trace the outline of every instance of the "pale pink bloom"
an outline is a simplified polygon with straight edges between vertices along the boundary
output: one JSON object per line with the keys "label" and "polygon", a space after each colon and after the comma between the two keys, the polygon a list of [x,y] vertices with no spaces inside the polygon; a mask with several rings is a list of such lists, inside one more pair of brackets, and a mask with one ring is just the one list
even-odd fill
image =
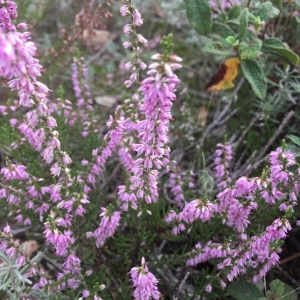
{"label": "pale pink bloom", "polygon": [[130,274],[133,282],[133,286],[135,289],[133,295],[135,300],[148,300],[153,299],[158,300],[161,296],[160,292],[159,292],[157,287],[158,281],[152,273],[148,271],[148,266],[146,265],[144,257],[143,256],[141,263],[141,267],[135,267],[131,269]]}
{"label": "pale pink bloom", "polygon": [[124,5],[120,7],[120,14],[123,16],[127,16],[125,15],[129,14],[128,6],[126,5]]}
{"label": "pale pink bloom", "polygon": [[29,178],[29,176],[27,172],[25,171],[26,169],[26,167],[22,165],[20,165],[10,164],[10,165],[1,169],[0,173],[3,174],[6,180],[24,180]]}
{"label": "pale pink bloom", "polygon": [[140,43],[145,44],[147,43],[147,40],[140,34],[138,34],[137,37]]}
{"label": "pale pink bloom", "polygon": [[131,42],[127,41],[123,43],[124,48],[129,48],[131,46]]}
{"label": "pale pink bloom", "polygon": [[130,27],[133,27],[129,24],[126,24],[123,29],[123,33],[127,36],[129,36],[131,33],[132,28]]}
{"label": "pale pink bloom", "polygon": [[119,222],[121,217],[121,213],[117,211],[112,213],[108,210],[105,208],[101,208],[103,212],[99,215],[103,217],[102,218],[98,228],[96,229],[94,233],[94,237],[96,240],[96,245],[98,248],[102,246],[105,242],[105,240],[113,235],[119,225]]}
{"label": "pale pink bloom", "polygon": [[134,22],[137,26],[141,26],[143,23],[143,18],[142,20],[141,15],[137,9],[135,9],[132,15],[134,20]]}
{"label": "pale pink bloom", "polygon": [[210,284],[206,286],[205,290],[208,294],[209,293],[212,291],[212,286]]}

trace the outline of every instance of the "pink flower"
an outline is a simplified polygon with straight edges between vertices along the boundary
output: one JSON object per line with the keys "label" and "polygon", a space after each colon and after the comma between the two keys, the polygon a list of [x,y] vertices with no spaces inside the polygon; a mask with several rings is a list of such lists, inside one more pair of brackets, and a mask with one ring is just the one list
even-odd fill
{"label": "pink flower", "polygon": [[147,43],[147,40],[140,34],[138,34],[137,37],[140,43],[145,44]]}
{"label": "pink flower", "polygon": [[120,7],[120,12],[121,16],[125,16],[129,13],[128,6],[126,5],[124,5]]}
{"label": "pink flower", "polygon": [[222,1],[211,0],[211,6],[216,9],[221,9],[223,11],[227,8],[229,8],[233,6],[233,5],[237,5],[240,6],[242,4],[240,0],[220,0]]}
{"label": "pink flower", "polygon": [[186,204],[183,210],[179,213],[177,217],[178,221],[184,221],[188,223],[192,223],[196,220],[200,220],[199,219],[203,222],[210,220],[213,217],[215,208],[214,204],[208,201],[202,201],[198,199],[196,199]]}
{"label": "pink flower", "polygon": [[215,152],[215,160],[214,158],[215,165],[215,169],[216,173],[215,175],[218,182],[218,185],[217,185],[219,189],[223,189],[227,187],[228,183],[230,183],[231,179],[229,175],[229,168],[232,157],[232,150],[231,145],[227,144],[224,145],[220,143],[217,144],[218,149]]}
{"label": "pink flower", "polygon": [[29,176],[27,172],[25,171],[26,167],[22,165],[20,165],[10,164],[10,165],[1,169],[0,173],[3,174],[6,180],[24,180],[29,178]]}
{"label": "pink flower", "polygon": [[103,212],[99,215],[103,217],[102,218],[98,228],[96,229],[94,233],[94,237],[96,240],[96,245],[98,248],[102,246],[105,242],[105,240],[113,235],[119,225],[119,222],[121,217],[121,213],[117,211],[112,213],[111,208],[107,207],[109,208],[101,208]]}
{"label": "pink flower", "polygon": [[209,293],[212,291],[212,286],[210,284],[206,286],[205,290],[208,294]]}
{"label": "pink flower", "polygon": [[129,36],[131,32],[132,29],[130,28],[133,27],[129,24],[126,24],[123,29],[123,33],[127,36]]}
{"label": "pink flower", "polygon": [[133,286],[135,289],[133,295],[135,300],[148,300],[153,299],[158,300],[161,296],[160,292],[159,292],[157,287],[158,281],[152,273],[148,271],[148,269],[143,256],[141,263],[141,267],[135,267],[131,269],[130,274],[133,282]]}
{"label": "pink flower", "polygon": [[90,294],[88,290],[83,290],[82,295],[83,298],[87,298]]}
{"label": "pink flower", "polygon": [[127,41],[123,43],[124,48],[129,48],[131,46],[131,42]]}
{"label": "pink flower", "polygon": [[143,18],[142,20],[141,15],[137,9],[135,9],[132,15],[134,20],[134,22],[137,26],[141,26],[143,23]]}

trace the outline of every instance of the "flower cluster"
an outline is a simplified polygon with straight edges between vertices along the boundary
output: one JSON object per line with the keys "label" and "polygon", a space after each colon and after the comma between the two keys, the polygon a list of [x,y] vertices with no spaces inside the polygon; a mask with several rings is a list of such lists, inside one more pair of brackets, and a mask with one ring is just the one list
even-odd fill
{"label": "flower cluster", "polygon": [[157,285],[158,281],[155,277],[150,271],[149,273],[148,267],[145,261],[144,257],[143,256],[141,263],[141,267],[135,267],[131,269],[130,274],[133,282],[133,286],[135,290],[133,294],[135,300],[148,300],[153,299],[158,300],[161,296],[160,292],[158,290]]}
{"label": "flower cluster", "polygon": [[[122,209],[127,211],[129,202],[133,208],[137,209],[136,199],[144,200],[149,204],[157,201],[158,193],[157,181],[158,175],[158,170],[168,165],[170,149],[168,145],[169,139],[168,134],[172,103],[176,98],[174,91],[180,79],[171,71],[180,67],[178,63],[181,59],[175,55],[170,57],[170,63],[162,61],[160,63],[156,62],[149,66],[150,70],[148,73],[149,77],[142,81],[140,90],[143,96],[142,100],[139,104],[141,118],[132,126],[137,133],[138,142],[131,145],[131,149],[137,153],[138,157],[134,162],[132,169],[132,175],[130,178],[130,185],[126,186],[119,186],[119,197],[123,204]],[[155,55],[152,59],[157,59],[162,58],[161,55]]]}
{"label": "flower cluster", "polygon": [[[77,215],[82,216],[85,210],[81,205],[89,202],[86,194],[82,193],[70,194],[69,190],[73,183],[68,166],[73,162],[66,152],[62,151],[60,146],[59,133],[53,129],[57,126],[55,118],[51,115],[54,107],[49,108],[47,95],[49,91],[48,87],[37,80],[41,73],[41,66],[35,56],[36,49],[35,44],[29,41],[31,35],[27,32],[23,33],[18,32],[12,27],[7,27],[7,20],[5,32],[0,32],[0,75],[9,80],[8,85],[12,90],[17,90],[19,97],[19,105],[27,108],[26,118],[18,127],[20,132],[26,137],[21,139],[21,143],[28,142],[34,149],[40,153],[44,162],[52,164],[50,168],[51,174],[57,177],[57,183],[52,185],[43,184],[44,179],[38,179],[28,173],[26,166],[10,163],[5,167],[1,169],[1,173],[8,183],[9,180],[11,185],[2,185],[1,198],[7,198],[7,202],[11,204],[14,209],[15,219],[20,223],[24,218],[21,209],[24,205],[28,215],[32,211],[40,215],[41,222],[47,217],[44,234],[47,241],[54,247],[56,255],[64,259],[62,273],[57,275],[61,283],[67,280],[67,284],[61,284],[60,289],[68,287],[76,289],[82,281],[80,261],[70,249],[75,241],[71,228],[72,222]],[[4,1],[5,8],[9,10],[12,18],[17,16],[15,11],[16,5],[10,1]],[[33,288],[41,288],[49,286],[53,283],[42,277]],[[27,191],[23,191],[19,188],[14,188],[18,181],[24,181],[25,179],[27,184]],[[31,224],[31,219],[27,217],[24,221],[25,226]],[[60,216],[58,216],[51,210],[53,206]],[[15,149],[21,144],[19,142],[12,145]],[[1,28],[3,28],[3,19],[0,19]],[[25,26],[17,26],[22,30]],[[63,193],[66,200],[62,200]],[[39,274],[39,270],[33,274]],[[44,199],[49,199],[48,203]]]}
{"label": "flower cluster", "polygon": [[242,5],[242,1],[238,0],[221,0],[211,0],[210,3],[212,8],[217,9],[223,11],[227,8],[229,8],[235,5],[241,6]]}
{"label": "flower cluster", "polygon": [[137,34],[136,29],[137,26],[141,26],[143,24],[143,20],[138,10],[132,5],[131,1],[128,1],[128,4],[121,6],[120,11],[121,15],[125,17],[126,16],[131,16],[132,21],[131,24],[126,24],[123,29],[125,36],[131,37],[131,40],[127,41],[123,43],[124,48],[132,47],[134,52],[133,61],[126,62],[124,65],[125,70],[131,70],[132,73],[129,79],[124,82],[125,85],[128,89],[134,82],[138,82],[139,74],[139,69],[143,70],[147,68],[146,64],[138,59],[139,44],[147,44],[147,40],[140,34]]}
{"label": "flower cluster", "polygon": [[115,117],[114,119],[111,115],[107,124],[109,131],[103,138],[103,142],[101,146],[93,150],[92,154],[93,158],[90,164],[85,160],[81,161],[83,166],[88,165],[87,182],[94,185],[96,182],[96,176],[103,172],[105,164],[108,158],[112,156],[122,139],[125,128],[124,123],[125,125],[125,119],[123,113],[121,109],[116,109]]}
{"label": "flower cluster", "polygon": [[184,196],[182,188],[182,184],[183,184],[180,174],[173,172],[171,172],[169,176],[169,183],[171,187],[171,192],[173,193],[176,204],[179,208],[182,208],[183,206]]}
{"label": "flower cluster", "polygon": [[[70,157],[60,149],[59,133],[53,129],[57,126],[56,120],[49,114],[49,109],[47,105],[47,94],[49,90],[47,86],[37,80],[37,77],[41,75],[41,66],[36,58],[34,58],[36,49],[35,44],[29,41],[29,33],[10,32],[10,34],[0,33],[0,75],[11,80],[7,83],[12,90],[17,90],[19,95],[19,105],[32,108],[26,113],[26,119],[20,124],[19,129],[34,149],[40,152],[45,162],[49,164],[58,158],[59,162],[58,169],[63,169],[65,176],[69,177],[69,172],[67,167],[71,162]],[[13,145],[16,149],[17,144]]]}
{"label": "flower cluster", "polygon": [[88,238],[94,237],[96,240],[96,245],[98,248],[104,245],[106,239],[109,237],[113,236],[116,230],[119,225],[119,222],[121,217],[121,213],[117,211],[116,212],[112,212],[112,207],[107,207],[109,208],[101,208],[103,212],[99,215],[103,217],[102,218],[98,228],[96,229],[94,233],[90,232],[87,232],[86,234]]}
{"label": "flower cluster", "polygon": [[[144,200],[149,204],[157,201],[158,193],[158,170],[168,165],[169,161],[169,154],[170,150],[168,146],[169,139],[168,134],[172,103],[176,99],[175,92],[179,80],[173,71],[181,67],[179,63],[182,59],[175,55],[169,57],[157,54],[151,58],[159,61],[150,65],[147,73],[149,77],[143,80],[139,89],[144,99],[138,101],[138,95],[134,94],[131,100],[126,101],[130,105],[136,104],[137,108],[133,114],[134,118],[130,117],[126,124],[126,131],[130,133],[136,133],[135,142],[131,143],[131,147],[121,149],[119,153],[126,168],[131,174],[129,181],[126,185],[122,185],[118,187],[118,193],[120,201],[124,204],[120,207],[124,210],[128,210],[129,204],[132,208],[137,209],[137,200]],[[131,69],[133,72],[129,79],[124,83],[128,87],[138,80],[138,72],[139,68],[145,69],[146,65],[138,60],[138,45],[146,43],[146,40],[140,35],[136,33],[136,26],[140,26],[142,22],[141,16],[137,9],[132,6],[131,1],[127,5],[123,5],[120,10],[122,16],[132,16],[132,23],[125,25],[123,32],[127,36],[132,36],[132,42],[126,41],[123,46],[126,48],[132,45],[135,51],[134,61],[125,64],[127,69]],[[129,150],[137,154],[138,158],[133,160],[131,155],[129,155]]]}
{"label": "flower cluster", "polygon": [[214,161],[216,166],[215,167],[216,174],[215,175],[217,179],[218,183],[217,185],[219,189],[223,189],[227,187],[227,186],[231,181],[229,170],[230,163],[232,159],[232,148],[230,144],[226,144],[224,145],[220,143],[219,142],[216,146],[220,148],[215,151],[215,157]]}
{"label": "flower cluster", "polygon": [[[104,134],[98,127],[100,122],[95,111],[87,78],[88,71],[83,58],[73,58],[72,77],[75,105],[65,98],[52,101],[49,88],[38,79],[43,70],[38,59],[35,46],[24,23],[13,25],[17,16],[16,4],[12,1],[0,0],[0,77],[7,81],[9,89],[16,92],[18,100],[13,100],[12,105],[0,105],[0,114],[9,117],[14,140],[8,152],[5,165],[0,166],[0,202],[7,204],[8,218],[19,225],[29,226],[44,245],[43,257],[53,266],[50,274],[27,256],[7,225],[0,234],[0,251],[26,272],[24,278],[32,278],[33,284],[30,288],[35,293],[42,292],[54,298],[75,297],[79,299],[100,300],[105,286],[92,281],[101,280],[103,275],[115,275],[113,268],[123,259],[121,249],[133,255],[147,252],[149,232],[155,239],[150,242],[155,246],[158,240],[163,240],[156,253],[161,253],[168,235],[156,222],[167,206],[172,206],[164,221],[171,226],[173,235],[203,233],[197,229],[202,226],[209,229],[195,246],[186,262],[188,268],[215,259],[214,268],[218,270],[214,278],[207,276],[209,282],[201,289],[209,294],[216,282],[223,288],[240,275],[250,274],[255,282],[259,280],[278,263],[282,239],[286,238],[291,226],[289,219],[297,202],[300,186],[300,173],[293,154],[283,147],[271,152],[269,157],[270,167],[266,168],[260,177],[249,178],[243,176],[233,182],[230,168],[232,149],[230,144],[217,144],[214,161],[218,192],[214,200],[204,185],[198,196],[188,197],[195,191],[184,190],[186,181],[190,190],[195,186],[184,172],[176,170],[176,161],[171,161],[170,131],[172,116],[171,112],[180,80],[175,73],[181,66],[182,58],[171,54],[172,45],[170,36],[162,39],[163,53],[153,55],[147,74],[141,80],[139,72],[148,68],[140,58],[140,48],[148,42],[136,29],[144,23],[141,15],[130,0],[124,0],[120,10],[122,16],[131,18],[131,22],[122,28],[127,41],[122,45],[133,50],[132,59],[122,64],[122,70],[131,71],[124,85],[128,88],[138,87],[123,102],[108,119]],[[134,299],[141,300],[158,299],[162,296],[158,289],[158,279],[150,272],[143,256],[139,267],[118,264],[124,275],[130,270]],[[72,132],[78,126],[85,144],[61,139],[59,134]],[[161,177],[169,174],[164,190],[168,203],[164,204],[163,200],[150,211],[147,205],[159,201]],[[213,14],[217,13],[243,1],[212,1]],[[86,2],[86,9],[91,13],[97,2],[92,0]],[[104,176],[106,165],[115,167],[111,177]],[[112,89],[115,76],[110,73],[107,77]],[[209,240],[214,226],[218,227],[214,240]],[[64,144],[71,149],[72,158],[63,150]],[[103,247],[109,238],[114,236],[114,240],[107,247]],[[119,252],[112,260],[108,260],[115,249]],[[119,289],[120,285],[113,280],[108,282]],[[199,187],[203,176],[196,174]],[[117,198],[115,207],[110,203],[112,198]],[[182,291],[182,284],[178,282],[178,294]],[[116,177],[115,186],[109,180]],[[30,152],[31,158],[22,154]],[[178,236],[169,240],[181,240]],[[88,278],[94,270],[95,276]],[[117,292],[126,294],[125,289]],[[104,11],[99,3],[99,11]],[[195,230],[190,230],[197,222]],[[220,226],[222,231],[217,237]]]}
{"label": "flower cluster", "polygon": [[87,76],[88,70],[85,64],[83,58],[78,58],[73,57],[72,70],[73,70],[72,77],[73,86],[76,98],[77,98],[78,116],[73,116],[73,118],[77,120],[81,125],[82,123],[83,128],[81,133],[83,137],[86,137],[90,131],[98,132],[98,128],[95,127],[98,121],[95,116],[92,112],[94,111],[93,102],[90,91],[89,86],[87,83]]}
{"label": "flower cluster", "polygon": [[[223,224],[236,230],[236,241],[224,244],[209,242],[203,246],[199,243],[197,244],[191,259],[187,260],[187,265],[193,266],[213,258],[224,258],[223,262],[218,264],[217,268],[226,274],[228,281],[232,281],[236,277],[247,272],[250,267],[254,269],[253,280],[256,282],[261,278],[278,262],[279,258],[278,254],[281,250],[278,241],[287,236],[287,231],[291,229],[290,223],[287,218],[293,210],[293,206],[297,205],[296,198],[299,193],[300,186],[297,179],[299,175],[292,173],[288,168],[296,164],[294,156],[291,152],[278,148],[277,150],[270,153],[269,160],[271,165],[269,174],[264,173],[261,178],[253,178],[251,179],[244,177],[239,178],[233,186],[228,188],[217,194],[217,202],[210,204],[211,210],[207,205],[199,206],[199,199],[186,204],[182,212],[172,218],[167,219],[168,222],[175,220],[182,221],[190,223],[198,219],[205,221],[210,219],[211,217],[219,215],[223,220]],[[256,235],[248,236],[247,227],[251,228],[254,216],[261,215],[272,206],[282,212],[282,216],[277,219],[270,225],[265,228],[260,235]],[[197,210],[195,205],[198,205]]]}
{"label": "flower cluster", "polygon": [[14,241],[13,237],[11,233],[10,225],[6,225],[3,230],[3,232],[0,232],[0,239],[1,237],[0,244],[0,251],[1,251],[5,252],[7,256],[11,259],[15,259],[15,263],[20,267],[24,266],[26,262],[26,257],[20,246],[20,244],[18,240]]}
{"label": "flower cluster", "polygon": [[[2,0],[0,3],[0,32],[15,32],[16,28],[12,21],[18,17],[17,12],[17,5],[12,1]],[[26,24],[19,24],[18,27],[20,29],[24,29],[26,28]]]}

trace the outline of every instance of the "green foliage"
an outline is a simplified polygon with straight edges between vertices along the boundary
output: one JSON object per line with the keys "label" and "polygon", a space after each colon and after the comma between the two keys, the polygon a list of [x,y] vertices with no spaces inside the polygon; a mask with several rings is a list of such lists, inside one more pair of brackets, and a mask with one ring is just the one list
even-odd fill
{"label": "green foliage", "polygon": [[283,295],[284,287],[284,283],[279,280],[275,280],[271,282],[270,285],[271,292],[273,297],[277,298]]}
{"label": "green foliage", "polygon": [[277,279],[270,283],[270,291],[267,291],[267,295],[268,299],[272,299],[277,300],[277,299],[290,300],[297,300],[298,298],[298,296],[295,290],[290,286],[284,283]]}
{"label": "green foliage", "polygon": [[249,13],[248,8],[244,8],[246,9],[243,9],[240,15],[239,20],[239,24],[238,37],[236,37],[240,40],[241,40],[246,36],[248,24],[248,17]]}
{"label": "green foliage", "polygon": [[214,54],[222,55],[226,56],[230,54],[232,50],[232,45],[229,43],[223,44],[225,43],[219,42],[210,42],[206,44],[203,50],[204,52]]}
{"label": "green foliage", "polygon": [[242,281],[237,281],[230,284],[227,289],[228,293],[237,300],[247,300],[245,299],[253,300],[257,300],[264,297],[263,296],[263,295],[256,285],[250,282]]}
{"label": "green foliage", "polygon": [[277,8],[276,9],[270,1],[268,1],[260,5],[259,6],[258,10],[257,15],[263,21],[268,21],[268,20],[273,18],[277,16],[280,12]]}
{"label": "green foliage", "polygon": [[290,134],[291,135],[287,135],[287,139],[288,138],[296,145],[300,147],[300,138],[294,135]]}
{"label": "green foliage", "polygon": [[[202,30],[197,30],[200,35],[208,35],[220,41],[210,41],[206,42],[203,51],[210,54],[228,56],[235,50],[240,59],[248,61],[242,63],[242,70],[244,75],[249,82],[255,94],[261,99],[265,98],[267,90],[267,80],[264,74],[263,68],[260,67],[259,57],[261,52],[267,53],[267,59],[272,58],[272,55],[275,55],[285,62],[291,63],[295,65],[299,65],[299,56],[279,39],[273,37],[265,39],[261,33],[266,30],[264,28],[268,25],[268,21],[279,16],[280,10],[273,6],[272,2],[268,1],[259,5],[257,9],[252,9],[247,7],[241,10],[239,6],[235,5],[229,9],[227,17],[223,11],[213,18],[211,31],[204,29],[209,27],[198,24],[202,27]],[[196,29],[195,20],[207,20],[208,24],[211,16],[204,10],[200,15],[199,8],[204,2],[191,1],[189,5],[186,9],[191,23]],[[254,30],[250,28],[249,24],[251,24]]]}
{"label": "green foliage", "polygon": [[213,34],[220,39],[221,38],[226,39],[228,36],[233,35],[234,35],[234,31],[226,24],[215,22],[213,22],[211,33],[212,34]]}
{"label": "green foliage", "polygon": [[[187,16],[199,34],[206,37],[197,37],[184,23],[180,30],[175,30],[162,18],[154,18],[153,23],[140,27],[150,41],[149,31],[162,36],[173,29],[174,45],[168,42],[168,54],[173,52],[183,57],[185,66],[179,76],[182,80],[172,112],[173,117],[170,137],[172,141],[172,159],[178,160],[179,172],[193,170],[196,189],[189,187],[187,177],[182,185],[186,202],[197,198],[213,200],[218,192],[214,175],[213,154],[216,143],[223,142],[225,133],[234,143],[244,134],[243,138],[235,150],[235,160],[231,170],[234,176],[259,174],[265,163],[247,174],[246,166],[256,165],[258,155],[276,130],[287,112],[295,110],[295,123],[286,125],[280,136],[274,139],[268,151],[278,146],[283,135],[289,139],[300,156],[300,140],[297,135],[298,131],[297,121],[299,117],[297,98],[300,90],[300,81],[292,67],[281,70],[281,63],[300,64],[293,38],[287,39],[285,34],[297,32],[295,24],[289,23],[289,12],[276,18],[278,12],[267,3],[261,4],[264,8],[250,8],[242,10],[236,5],[213,16],[207,1],[185,1]],[[74,249],[82,261],[83,268],[87,270],[92,267],[95,273],[85,278],[87,286],[105,300],[117,299],[126,300],[133,298],[128,271],[139,264],[143,255],[149,263],[149,268],[159,279],[160,288],[170,300],[175,295],[174,286],[179,286],[187,270],[192,273],[182,288],[182,299],[194,299],[199,296],[208,299],[228,299],[227,290],[221,290],[218,282],[214,282],[213,293],[207,294],[203,287],[217,274],[217,261],[213,259],[194,268],[186,268],[185,264],[194,245],[200,241],[204,243],[213,239],[223,241],[227,237],[235,242],[235,233],[216,218],[211,222],[197,222],[186,225],[188,231],[179,235],[171,234],[171,228],[164,220],[174,198],[170,193],[165,172],[160,179],[160,198],[158,203],[141,208],[142,215],[137,218],[136,211],[130,211],[122,216],[120,228],[100,249],[96,248],[92,239],[87,240],[84,233],[98,227],[100,208],[111,203],[118,207],[116,186],[123,183],[126,175],[115,156],[107,161],[105,173],[101,174],[89,199],[84,218],[76,217],[76,231],[79,237],[74,244]],[[106,49],[101,50],[101,57],[94,61],[94,53],[81,45],[82,55],[88,57],[91,62],[89,69],[93,77],[92,95],[111,93],[121,95],[124,76],[118,69],[119,61],[128,59],[117,42],[124,23],[116,18],[109,29],[117,36]],[[101,122],[97,123],[98,132],[90,134],[83,139],[80,132],[80,124],[69,127],[63,113],[57,116],[58,130],[62,138],[62,147],[74,159],[69,171],[74,178],[83,170],[81,159],[92,159],[92,150],[101,145],[103,135],[107,130],[105,122],[112,109],[102,106],[98,107],[94,102],[94,115],[101,115]],[[55,184],[55,179],[44,165],[39,163],[40,155],[25,142],[17,151],[10,146],[13,141],[21,139],[18,130],[8,125],[9,118],[1,116],[0,138],[3,155],[28,165],[28,172],[44,179],[43,185]],[[70,81],[71,72],[69,66],[72,53],[44,56],[41,50],[40,59],[47,64],[43,77],[53,91],[51,100],[57,104],[69,98],[76,110],[75,100]],[[236,91],[223,92],[219,95],[205,93],[202,87],[225,57],[235,55],[242,60]],[[37,19],[43,23],[36,32],[43,49],[54,47],[58,53],[64,42],[57,34],[52,12],[59,8],[54,5],[43,17],[51,16],[51,21]],[[264,214],[260,213],[248,233],[257,234],[258,228],[267,227],[269,220],[279,217],[271,210]],[[63,292],[51,297],[33,290],[30,294],[38,299],[77,299],[82,296],[73,291]],[[241,286],[230,285],[228,291],[233,290],[232,295],[251,295],[256,293],[250,283],[237,283]],[[28,232],[44,244],[35,225],[40,223],[36,214],[27,210],[23,216],[29,215],[34,225]],[[10,215],[5,199],[0,199],[2,207],[0,218],[5,221],[16,216],[16,210]],[[109,72],[114,74],[114,85],[106,86],[106,76]],[[55,266],[45,264],[50,278]],[[199,116],[200,108],[207,114],[203,123]],[[29,15],[32,19],[38,8],[31,6]],[[150,52],[141,55],[145,62],[149,61]],[[64,96],[57,90],[58,83],[63,85]],[[79,12],[75,4],[81,1],[74,1],[69,8]],[[108,285],[106,290],[98,291],[101,283]],[[72,20],[68,20],[59,21],[59,28]],[[256,115],[261,116],[250,126],[251,119]],[[277,33],[277,38],[272,36],[274,26]],[[49,196],[45,194],[42,201],[49,201]],[[219,122],[215,122],[220,114],[224,114]],[[162,52],[159,46],[152,51]],[[257,299],[265,299],[260,292]],[[288,293],[285,286],[282,296]],[[117,103],[124,103],[120,96]],[[14,273],[22,286],[19,275]],[[221,110],[229,106],[226,113]],[[19,119],[18,112],[12,112]],[[47,245],[44,250],[51,252]],[[207,57],[206,53],[216,55]],[[61,99],[56,102],[57,94]],[[283,24],[287,24],[282,33]],[[143,16],[145,23],[148,16]],[[15,188],[22,188],[19,183]],[[21,5],[27,5],[23,0]]]}
{"label": "green foliage", "polygon": [[[26,264],[21,269],[16,262],[15,258],[11,259],[7,256],[4,252],[0,251],[0,261],[3,261],[0,264],[0,291],[5,291],[11,300],[19,299],[18,296],[25,292],[25,294],[28,290],[27,285],[32,285],[32,281],[31,281],[24,275],[26,271],[30,268],[30,264]],[[38,295],[39,299],[48,299],[46,293],[39,291],[30,291],[29,294],[34,295],[32,294]],[[31,261],[32,264],[39,260],[43,253],[38,253]]]}
{"label": "green foliage", "polygon": [[260,39],[253,35],[250,35],[252,36],[248,39],[245,39],[245,41],[240,42],[239,46],[239,50],[240,58],[243,60],[254,60],[258,55],[260,51],[262,46],[262,42]]}
{"label": "green foliage", "polygon": [[192,25],[199,34],[204,35],[208,35],[210,32],[212,27],[211,14],[210,1],[208,0],[185,0],[187,17]]}
{"label": "green foliage", "polygon": [[264,40],[263,43],[262,51],[269,53],[274,54],[287,61],[297,66],[299,65],[299,56],[294,52],[287,47],[281,40],[274,38],[271,38]]}
{"label": "green foliage", "polygon": [[244,75],[250,84],[254,92],[260,99],[264,99],[266,95],[267,86],[265,77],[262,69],[258,63],[256,61],[252,60],[243,60],[241,63],[242,70]]}
{"label": "green foliage", "polygon": [[296,300],[298,299],[298,295],[296,291],[290,286],[284,283],[284,290],[282,296],[282,298],[280,299],[287,300]]}
{"label": "green foliage", "polygon": [[229,19],[236,19],[240,16],[241,10],[239,6],[237,5],[233,5],[229,11],[228,16]]}

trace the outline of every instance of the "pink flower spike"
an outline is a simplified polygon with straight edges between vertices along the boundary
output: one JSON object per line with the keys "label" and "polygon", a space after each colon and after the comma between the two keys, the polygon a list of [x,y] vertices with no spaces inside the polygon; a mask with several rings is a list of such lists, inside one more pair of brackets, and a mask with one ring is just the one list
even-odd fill
{"label": "pink flower spike", "polygon": [[157,287],[158,281],[152,273],[148,271],[148,269],[143,256],[141,263],[141,267],[135,267],[131,269],[130,274],[133,282],[133,286],[135,289],[133,295],[135,300],[148,300],[152,299],[157,300],[161,297],[161,293],[159,292]]}

